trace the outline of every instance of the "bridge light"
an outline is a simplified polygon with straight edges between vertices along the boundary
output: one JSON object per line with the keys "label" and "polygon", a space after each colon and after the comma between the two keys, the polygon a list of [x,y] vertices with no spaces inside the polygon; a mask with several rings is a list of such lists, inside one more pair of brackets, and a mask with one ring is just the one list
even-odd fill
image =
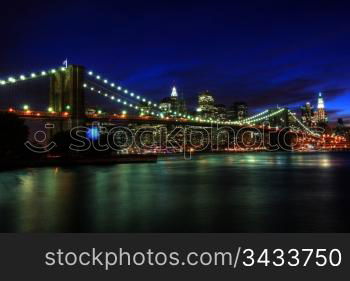
{"label": "bridge light", "polygon": [[126,90],[125,88],[124,93],[127,94],[128,92],[127,88]]}
{"label": "bridge light", "polygon": [[130,96],[133,97],[134,95],[134,93],[130,93]]}
{"label": "bridge light", "polygon": [[7,83],[3,80],[1,80],[0,83],[1,85],[5,85]]}
{"label": "bridge light", "polygon": [[93,73],[94,72],[90,71],[89,70],[88,75],[92,76],[90,75],[93,75]]}
{"label": "bridge light", "polygon": [[125,105],[127,105],[127,102],[125,101],[122,103]]}
{"label": "bridge light", "polygon": [[35,73],[31,73],[31,77],[33,78],[37,76],[36,75]]}
{"label": "bridge light", "polygon": [[121,99],[117,99],[117,102],[121,102]]}
{"label": "bridge light", "polygon": [[61,67],[61,71],[65,71],[67,69],[65,67]]}
{"label": "bridge light", "polygon": [[27,78],[23,75],[21,75],[20,78],[21,80],[25,80]]}
{"label": "bridge light", "polygon": [[90,91],[94,91],[94,87],[89,88],[92,90]]}
{"label": "bridge light", "polygon": [[51,73],[55,73],[56,71],[57,70],[53,69],[52,68]]}
{"label": "bridge light", "polygon": [[48,112],[52,112],[53,110],[52,106],[51,108],[50,106],[48,109]]}
{"label": "bridge light", "polygon": [[106,97],[108,97],[108,94],[106,93],[103,95]]}
{"label": "bridge light", "polygon": [[116,85],[113,83],[111,83],[110,86],[113,87]]}
{"label": "bridge light", "polygon": [[117,90],[121,91],[119,90],[122,90],[122,88],[123,87],[119,86],[118,85]]}
{"label": "bridge light", "polygon": [[87,86],[87,84],[84,83],[83,86],[85,89]]}
{"label": "bridge light", "polygon": [[98,110],[97,114],[98,112],[98,114],[102,114],[102,110]]}
{"label": "bridge light", "polygon": [[139,109],[139,107],[137,106],[135,106],[135,109]]}
{"label": "bridge light", "polygon": [[127,111],[123,110],[122,113],[122,115],[126,115],[127,113]]}
{"label": "bridge light", "polygon": [[154,107],[157,107],[157,104],[153,104]]}
{"label": "bridge light", "polygon": [[103,82],[107,84],[108,82],[108,80],[106,78]]}
{"label": "bridge light", "polygon": [[100,77],[99,74],[98,76],[97,74],[96,79],[98,79],[99,81]]}
{"label": "bridge light", "polygon": [[43,70],[41,73],[42,76],[45,76],[46,74],[45,70],[44,72]]}
{"label": "bridge light", "polygon": [[111,99],[114,100],[116,98],[113,96],[111,96]]}
{"label": "bridge light", "polygon": [[148,104],[151,104],[151,101],[148,101]]}
{"label": "bridge light", "polygon": [[27,111],[28,109],[29,111],[29,105],[25,104],[24,106],[23,104],[23,109]]}
{"label": "bridge light", "polygon": [[136,99],[140,99],[140,96],[136,96]]}
{"label": "bridge light", "polygon": [[14,83],[16,82],[16,79],[12,77],[9,77],[8,80],[9,82]]}
{"label": "bridge light", "polygon": [[145,102],[146,102],[146,99],[143,98],[142,101]]}

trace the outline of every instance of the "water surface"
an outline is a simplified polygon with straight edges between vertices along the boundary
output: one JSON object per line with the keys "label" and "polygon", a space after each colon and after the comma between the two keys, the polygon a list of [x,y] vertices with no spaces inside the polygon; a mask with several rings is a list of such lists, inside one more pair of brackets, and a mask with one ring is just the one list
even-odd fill
{"label": "water surface", "polygon": [[72,168],[35,168],[0,173],[0,232],[7,232],[350,232],[349,216],[350,212],[350,153],[247,153],[223,155],[196,155],[193,160],[184,160],[180,158],[170,158],[161,160],[157,163],[137,164],[122,164],[111,166],[83,166]]}

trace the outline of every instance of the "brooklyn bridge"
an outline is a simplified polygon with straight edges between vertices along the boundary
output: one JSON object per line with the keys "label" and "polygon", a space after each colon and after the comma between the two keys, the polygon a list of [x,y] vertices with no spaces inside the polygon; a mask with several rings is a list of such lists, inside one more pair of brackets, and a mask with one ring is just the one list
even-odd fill
{"label": "brooklyn bridge", "polygon": [[[102,127],[110,128],[116,125],[123,125],[134,128],[147,126],[156,127],[164,127],[169,129],[180,128],[185,128],[203,129],[216,127],[224,128],[243,133],[248,132],[251,139],[255,138],[258,132],[266,131],[271,132],[275,141],[282,132],[283,139],[287,133],[293,136],[294,142],[294,148],[305,148],[311,145],[315,148],[347,148],[346,139],[341,139],[324,134],[320,131],[307,127],[289,108],[268,108],[261,112],[240,120],[225,120],[205,117],[198,115],[173,110],[169,108],[164,108],[150,98],[130,90],[94,71],[88,70],[82,65],[70,65],[68,66],[49,69],[37,72],[31,72],[26,74],[12,75],[0,80],[0,89],[4,92],[8,91],[15,95],[18,86],[25,89],[25,85],[35,80],[47,81],[49,86],[48,97],[48,104],[43,108],[35,108],[21,100],[16,100],[17,104],[10,103],[7,107],[5,102],[1,102],[1,111],[14,114],[25,120],[40,120],[46,128],[52,128],[47,132],[50,136],[73,128],[77,126]],[[89,111],[88,95],[96,95],[112,104],[117,108],[123,108],[122,113],[118,112],[98,110],[93,112]],[[140,104],[147,104],[148,110],[144,109]],[[249,144],[253,140],[248,140]]]}

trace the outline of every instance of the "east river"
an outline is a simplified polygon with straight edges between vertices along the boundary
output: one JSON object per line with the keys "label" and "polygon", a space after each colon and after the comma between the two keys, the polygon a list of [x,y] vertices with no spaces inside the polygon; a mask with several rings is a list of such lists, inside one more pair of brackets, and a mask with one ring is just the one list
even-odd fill
{"label": "east river", "polygon": [[321,153],[248,153],[195,155],[192,160],[185,160],[180,157],[170,157],[161,159],[156,163],[134,164],[122,164],[110,166],[83,166],[72,168],[34,168],[11,171],[0,172],[0,232],[350,232],[350,152]]}

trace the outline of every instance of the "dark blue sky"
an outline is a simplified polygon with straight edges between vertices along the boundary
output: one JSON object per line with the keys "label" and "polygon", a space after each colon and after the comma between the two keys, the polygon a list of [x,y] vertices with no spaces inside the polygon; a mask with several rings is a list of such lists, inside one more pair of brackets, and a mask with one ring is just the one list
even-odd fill
{"label": "dark blue sky", "polygon": [[218,103],[228,104],[242,100],[247,101],[253,110],[280,105],[297,106],[308,101],[316,103],[317,92],[322,91],[325,97],[326,107],[330,110],[332,118],[339,116],[350,117],[350,6],[346,2],[334,1],[165,1],[44,1],[28,2],[2,1],[0,13],[1,34],[0,51],[0,76],[57,66],[67,57],[70,63],[81,64],[104,75],[126,87],[143,95],[157,99],[170,94],[171,87],[174,83],[190,104],[195,104],[197,93],[203,90],[212,91]]}

